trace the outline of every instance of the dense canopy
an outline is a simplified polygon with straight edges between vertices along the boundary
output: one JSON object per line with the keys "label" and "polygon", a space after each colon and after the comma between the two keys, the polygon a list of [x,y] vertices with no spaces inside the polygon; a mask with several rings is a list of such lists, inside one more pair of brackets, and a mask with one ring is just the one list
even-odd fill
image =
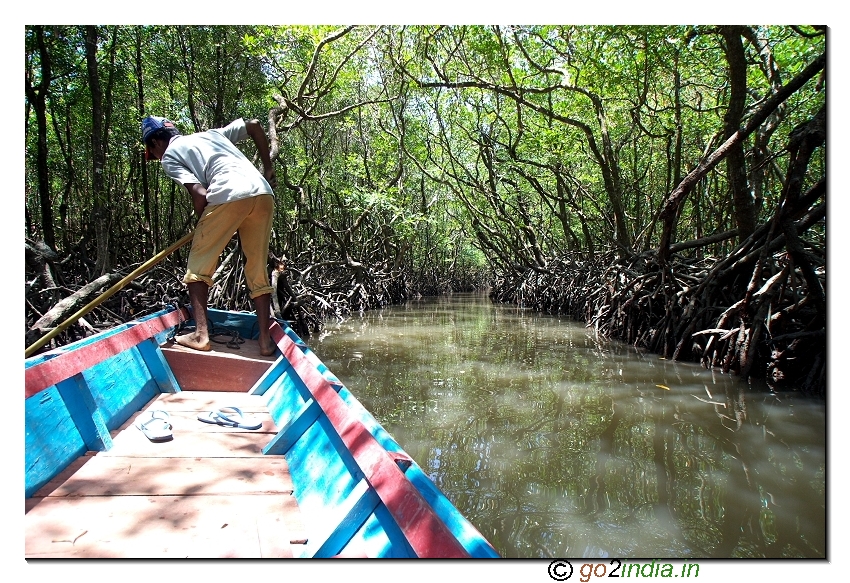
{"label": "dense canopy", "polygon": [[[83,303],[192,230],[192,208],[188,194],[143,157],[139,121],[151,113],[174,120],[184,134],[222,126],[237,117],[260,119],[268,132],[279,183],[269,266],[276,287],[275,314],[313,331],[326,319],[426,295],[490,287],[493,299],[575,316],[604,333],[642,348],[767,380],[771,387],[822,392],[825,384],[826,27],[811,26],[576,26],[572,25],[484,26],[32,26],[25,27],[26,67],[26,326],[28,346]],[[181,248],[56,340],[69,341],[94,326],[113,324],[185,298],[180,278],[186,251]],[[242,282],[237,240],[225,252],[211,299],[218,308],[251,309]]]}

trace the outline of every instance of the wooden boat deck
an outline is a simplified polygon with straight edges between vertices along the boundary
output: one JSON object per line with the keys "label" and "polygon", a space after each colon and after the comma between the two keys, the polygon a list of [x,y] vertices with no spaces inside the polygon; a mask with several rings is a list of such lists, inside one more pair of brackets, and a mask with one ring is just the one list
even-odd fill
{"label": "wooden boat deck", "polygon": [[[25,557],[30,558],[210,558],[214,557],[275,558],[298,556],[306,541],[287,463],[282,455],[262,455],[262,449],[277,431],[262,396],[237,392],[187,391],[160,395],[144,406],[143,411],[161,409],[169,412],[172,426],[173,440],[154,444],[134,424],[139,412],[112,434],[114,445],[109,451],[88,453],[78,459],[26,501],[25,528]],[[198,421],[197,416],[227,406],[236,406],[264,423],[258,431],[224,427]]]}
{"label": "wooden boat deck", "polygon": [[213,337],[210,352],[200,352],[169,341],[161,345],[161,349],[181,388],[185,391],[248,391],[276,359],[278,355],[266,356],[261,355],[258,342],[254,340],[244,341],[235,345],[228,345],[223,337]]}

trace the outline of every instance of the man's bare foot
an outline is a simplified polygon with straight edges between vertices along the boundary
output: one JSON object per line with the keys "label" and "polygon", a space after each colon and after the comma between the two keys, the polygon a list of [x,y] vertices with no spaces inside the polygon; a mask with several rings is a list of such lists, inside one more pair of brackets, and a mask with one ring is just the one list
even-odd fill
{"label": "man's bare foot", "polygon": [[176,343],[189,348],[200,351],[211,351],[211,346],[209,340],[204,341],[200,339],[196,332],[192,332],[178,336],[174,339]]}
{"label": "man's bare foot", "polygon": [[259,342],[260,350],[261,355],[265,356],[269,356],[275,353],[277,347],[270,339],[266,341],[260,338]]}

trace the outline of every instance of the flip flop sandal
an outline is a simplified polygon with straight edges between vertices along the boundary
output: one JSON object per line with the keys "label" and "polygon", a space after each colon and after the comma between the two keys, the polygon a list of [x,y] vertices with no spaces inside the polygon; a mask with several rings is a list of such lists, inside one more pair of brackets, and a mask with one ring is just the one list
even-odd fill
{"label": "flip flop sandal", "polygon": [[240,409],[236,407],[223,407],[218,410],[217,415],[219,419],[233,426],[248,430],[255,430],[262,427],[262,423],[253,418],[246,417]]}
{"label": "flip flop sandal", "polygon": [[207,412],[206,414],[198,415],[197,419],[205,423],[219,425],[224,425],[224,422],[218,418],[217,413],[212,411]]}
{"label": "flip flop sandal", "polygon": [[173,439],[172,426],[169,420],[170,416],[165,410],[156,410],[148,413],[149,417],[142,417],[147,420],[136,423],[136,427],[152,442],[163,442]]}
{"label": "flip flop sandal", "polygon": [[262,422],[258,422],[254,419],[248,419],[238,407],[222,407],[216,412],[209,412],[205,415],[199,416],[198,420],[208,423],[213,423],[224,426],[240,428],[248,430],[254,430],[258,429],[262,426]]}
{"label": "flip flop sandal", "polygon": [[200,415],[198,415],[197,419],[205,423],[212,424],[229,427],[238,427],[238,423],[231,421],[228,419],[224,419],[219,416],[218,412],[212,411],[208,412]]}

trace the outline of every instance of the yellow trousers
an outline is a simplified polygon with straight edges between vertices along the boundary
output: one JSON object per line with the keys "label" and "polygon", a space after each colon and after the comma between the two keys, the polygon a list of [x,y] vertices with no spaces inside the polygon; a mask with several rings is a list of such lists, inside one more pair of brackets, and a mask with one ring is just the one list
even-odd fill
{"label": "yellow trousers", "polygon": [[218,205],[208,206],[204,211],[196,227],[187,264],[187,271],[182,281],[188,283],[204,281],[208,286],[212,286],[212,277],[218,265],[219,257],[235,233],[239,234],[242,249],[246,259],[245,270],[246,282],[252,299],[258,296],[274,292],[274,288],[270,285],[268,270],[268,253],[274,210],[274,197],[270,193]]}

